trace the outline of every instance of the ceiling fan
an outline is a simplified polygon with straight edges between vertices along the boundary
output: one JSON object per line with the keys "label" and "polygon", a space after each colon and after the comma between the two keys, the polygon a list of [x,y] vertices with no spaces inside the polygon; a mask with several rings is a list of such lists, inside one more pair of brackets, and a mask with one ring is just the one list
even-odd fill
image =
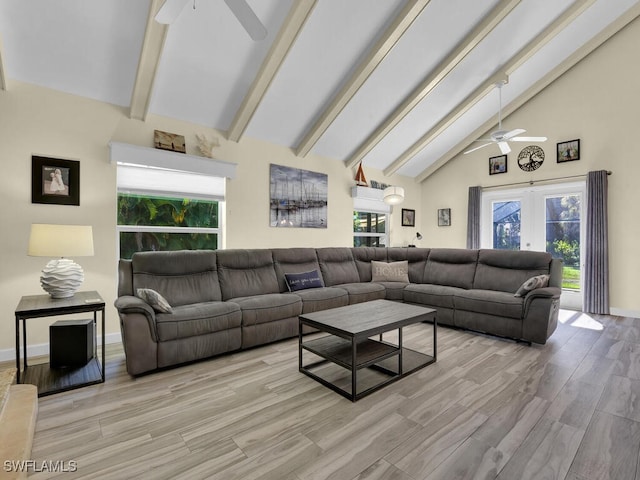
{"label": "ceiling fan", "polygon": [[502,129],[502,115],[501,111],[502,103],[501,89],[505,82],[496,83],[496,87],[498,87],[499,95],[498,129],[490,134],[490,138],[479,139],[474,141],[479,142],[483,141],[487,143],[471,149],[464,152],[465,155],[492,144],[497,144],[504,156],[512,150],[507,142],[543,142],[547,140],[547,137],[517,136],[527,131],[523,129],[515,129],[508,131]]}
{"label": "ceiling fan", "polygon": [[[267,30],[256,15],[249,5],[246,0],[224,0],[228,7],[254,41],[264,40],[267,35]],[[195,0],[166,0],[154,18],[158,23],[165,24],[170,24],[174,22],[190,1],[193,1],[193,8],[196,9]]]}

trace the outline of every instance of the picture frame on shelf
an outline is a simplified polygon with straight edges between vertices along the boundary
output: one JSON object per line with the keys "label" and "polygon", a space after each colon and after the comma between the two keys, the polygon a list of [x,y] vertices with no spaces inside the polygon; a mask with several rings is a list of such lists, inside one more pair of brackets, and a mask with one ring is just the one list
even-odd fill
{"label": "picture frame on shelf", "polygon": [[415,227],[415,210],[411,209],[407,209],[403,208],[402,211],[402,226],[413,227]]}
{"label": "picture frame on shelf", "polygon": [[499,156],[489,157],[489,173],[490,175],[506,173],[507,171],[507,155],[505,154]]}
{"label": "picture frame on shelf", "polygon": [[169,132],[165,132],[160,130],[154,130],[154,144],[155,148],[179,153],[186,153],[186,146],[185,137],[182,135],[174,134]]}
{"label": "picture frame on shelf", "polygon": [[73,205],[80,206],[80,162],[78,161],[32,155],[32,203],[45,204]]}
{"label": "picture frame on shelf", "polygon": [[562,163],[572,161],[580,160],[580,139],[575,139],[573,140],[557,143],[557,163]]}
{"label": "picture frame on shelf", "polygon": [[450,226],[451,224],[451,209],[449,208],[445,208],[441,209],[438,209],[438,216],[437,214],[438,222],[438,226]]}

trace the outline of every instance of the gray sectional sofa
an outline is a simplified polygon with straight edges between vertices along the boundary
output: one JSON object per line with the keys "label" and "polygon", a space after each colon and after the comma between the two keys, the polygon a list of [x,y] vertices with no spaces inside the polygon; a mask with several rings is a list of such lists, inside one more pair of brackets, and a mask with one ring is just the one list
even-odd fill
{"label": "gray sectional sofa", "polygon": [[[115,304],[119,315],[128,373],[133,375],[292,337],[298,334],[298,314],[383,298],[435,307],[439,324],[468,329],[523,341],[544,344],[556,328],[562,277],[562,262],[542,252],[456,249],[344,247],[340,248],[309,248],[159,252],[142,252],[134,254],[132,260],[120,260],[118,294]],[[406,262],[408,281],[372,281],[372,262]],[[290,292],[284,275],[316,271],[323,286]],[[161,313],[135,294],[142,288],[155,290],[171,305],[171,313]],[[548,286],[535,289],[522,296],[514,296],[519,287],[529,279],[539,275],[548,275]]]}

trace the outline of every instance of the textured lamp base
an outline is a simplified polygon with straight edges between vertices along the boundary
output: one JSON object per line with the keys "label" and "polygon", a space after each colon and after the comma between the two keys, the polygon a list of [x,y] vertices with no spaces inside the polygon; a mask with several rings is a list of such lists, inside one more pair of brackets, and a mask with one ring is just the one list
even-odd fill
{"label": "textured lamp base", "polygon": [[72,297],[84,281],[84,275],[82,267],[72,260],[63,258],[61,259],[51,260],[42,271],[41,280],[41,287],[54,298],[65,298]]}

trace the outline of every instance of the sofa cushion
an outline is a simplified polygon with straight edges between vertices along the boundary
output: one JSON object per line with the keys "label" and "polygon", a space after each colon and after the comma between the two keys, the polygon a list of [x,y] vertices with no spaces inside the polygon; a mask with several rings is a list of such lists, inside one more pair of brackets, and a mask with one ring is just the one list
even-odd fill
{"label": "sofa cushion", "polygon": [[502,292],[491,290],[484,290],[474,289],[457,293],[454,298],[454,305],[456,310],[461,310],[492,315],[502,317],[507,317],[517,319],[521,319],[523,315],[523,297],[515,297],[511,292]]}
{"label": "sofa cushion", "polygon": [[348,292],[343,289],[335,287],[324,287],[322,288],[317,288],[297,291],[296,293],[302,300],[302,313],[308,313],[349,305],[349,299]]}
{"label": "sofa cushion", "polygon": [[385,289],[385,299],[389,300],[402,301],[404,289],[408,284],[403,282],[374,282],[382,285]]}
{"label": "sofa cushion", "polygon": [[347,291],[349,298],[349,304],[360,303],[378,299],[384,299],[386,295],[385,287],[378,283],[359,283],[352,283],[336,285],[336,286]]}
{"label": "sofa cushion", "polygon": [[428,248],[420,248],[394,247],[393,248],[389,248],[387,254],[389,262],[407,260],[409,268],[409,281],[412,283],[424,283],[424,275],[427,261],[430,251]]}
{"label": "sofa cushion", "polygon": [[426,305],[431,307],[454,308],[454,296],[465,291],[464,289],[442,285],[426,284],[408,284],[403,291],[403,298],[405,302]]}
{"label": "sofa cushion", "polygon": [[352,249],[348,248],[323,248],[317,249],[318,260],[323,278],[326,286],[331,286],[349,283],[356,283],[360,282],[360,278],[358,272],[352,253]]}
{"label": "sofa cushion", "polygon": [[231,302],[206,302],[174,307],[172,313],[157,313],[156,318],[156,323],[158,338],[161,342],[179,339],[211,333],[238,327],[240,326],[242,316],[239,305]]}
{"label": "sofa cushion", "polygon": [[136,292],[136,296],[145,301],[148,305],[152,307],[155,312],[166,313],[172,313],[172,308],[168,301],[164,297],[154,290],[150,289],[140,288]]}
{"label": "sofa cushion", "polygon": [[519,287],[514,296],[518,297],[522,297],[527,295],[530,291],[541,288],[547,287],[549,282],[549,275],[537,275],[527,280]]}
{"label": "sofa cushion", "polygon": [[353,257],[355,262],[359,277],[361,282],[368,282],[372,281],[372,261],[387,262],[387,249],[383,247],[357,247],[352,250]]}
{"label": "sofa cushion", "polygon": [[173,307],[210,301],[218,301],[222,300],[216,263],[217,253],[209,250],[181,250],[183,251],[153,252],[137,252],[133,254],[131,262],[134,292],[139,288],[147,288],[152,289],[161,294]]}
{"label": "sofa cushion", "polygon": [[218,250],[218,270],[223,301],[238,297],[246,297],[263,294],[279,293],[280,289],[275,271],[271,250],[256,249],[252,250]]}
{"label": "sofa cushion", "polygon": [[322,278],[316,252],[314,248],[287,248],[285,249],[272,249],[272,255],[280,292],[284,293],[289,291],[285,277],[285,273],[299,273],[317,270]]}
{"label": "sofa cushion", "polygon": [[289,291],[293,292],[301,290],[324,287],[323,281],[317,269],[312,271],[299,273],[286,273],[285,277]]}
{"label": "sofa cushion", "polygon": [[385,262],[371,261],[372,282],[398,282],[409,283],[408,270],[408,263],[405,259],[404,261],[390,262]]}
{"label": "sofa cushion", "polygon": [[234,298],[231,301],[238,304],[242,312],[242,325],[246,326],[260,324],[298,316],[302,313],[302,300],[297,294],[289,293],[275,293],[273,294],[264,294],[260,295]]}
{"label": "sofa cushion", "polygon": [[472,289],[478,255],[478,250],[458,249],[431,249],[426,265],[423,283],[456,287],[467,289]]}
{"label": "sofa cushion", "polygon": [[551,254],[544,252],[496,250],[483,250],[479,251],[477,267],[473,284],[473,288],[487,290],[492,290],[515,293],[520,285],[535,275],[550,274]]}

